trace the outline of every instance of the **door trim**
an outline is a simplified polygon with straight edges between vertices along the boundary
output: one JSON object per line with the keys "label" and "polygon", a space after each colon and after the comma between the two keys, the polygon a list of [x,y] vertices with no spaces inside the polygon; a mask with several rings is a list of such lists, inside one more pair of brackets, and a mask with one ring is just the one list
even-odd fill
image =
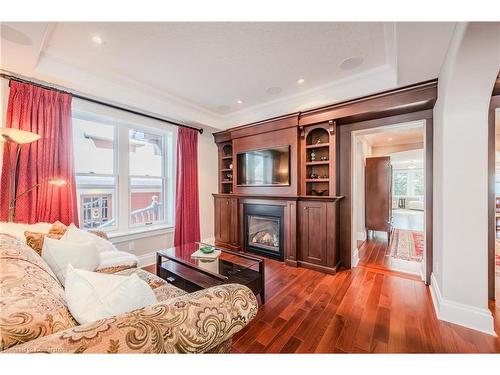
{"label": "door trim", "polygon": [[392,116],[371,120],[339,125],[337,129],[338,136],[336,140],[338,152],[340,156],[337,161],[337,195],[341,195],[345,198],[340,202],[340,227],[339,233],[340,241],[339,245],[342,265],[347,268],[351,268],[352,234],[351,226],[352,214],[352,179],[351,166],[353,162],[352,147],[352,132],[362,130],[374,129],[375,128],[415,121],[423,121],[424,123],[426,162],[425,168],[426,182],[425,223],[426,243],[426,259],[425,282],[429,286],[433,263],[433,243],[432,239],[433,227],[432,217],[433,213],[433,140],[433,112],[431,109],[399,115]]}

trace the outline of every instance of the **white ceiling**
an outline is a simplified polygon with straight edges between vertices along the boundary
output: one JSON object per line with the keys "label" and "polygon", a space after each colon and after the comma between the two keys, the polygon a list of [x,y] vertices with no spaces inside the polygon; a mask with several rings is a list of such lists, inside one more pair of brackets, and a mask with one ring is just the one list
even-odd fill
{"label": "white ceiling", "polygon": [[[302,22],[246,23],[2,23],[0,69],[61,85],[83,93],[182,121],[223,129],[249,122],[327,104],[437,77],[454,29],[455,23],[306,23]],[[342,61],[353,57],[362,57],[362,64],[352,69],[342,69]],[[91,39],[98,34],[105,43],[97,45]],[[269,93],[268,89],[277,87],[278,93]],[[297,83],[298,78],[306,79],[302,85]],[[22,34],[28,37],[28,46]]]}
{"label": "white ceiling", "polygon": [[417,149],[415,150],[411,150],[394,153],[390,154],[391,159],[391,163],[394,169],[411,169],[415,168],[418,169],[422,169],[424,165],[424,149]]}
{"label": "white ceiling", "polygon": [[372,147],[378,147],[398,145],[403,145],[420,143],[424,143],[424,138],[423,127],[417,128],[397,128],[377,133],[367,134],[363,136]]}

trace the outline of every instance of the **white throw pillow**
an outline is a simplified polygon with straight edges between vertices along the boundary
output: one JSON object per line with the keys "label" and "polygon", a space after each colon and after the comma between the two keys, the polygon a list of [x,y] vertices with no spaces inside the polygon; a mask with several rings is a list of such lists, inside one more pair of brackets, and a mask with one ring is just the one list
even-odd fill
{"label": "white throw pillow", "polygon": [[72,223],[68,228],[64,234],[61,239],[62,241],[77,242],[84,242],[93,241],[96,245],[99,252],[106,251],[117,250],[115,246],[109,241],[96,235],[84,230],[78,228]]}
{"label": "white throw pillow", "polygon": [[101,319],[125,313],[137,309],[157,303],[157,300],[152,290],[145,281],[141,280],[135,273],[129,276],[125,276],[85,271],[68,266],[65,289],[66,301],[69,309],[74,318],[81,324],[89,323]]}
{"label": "white throw pillow", "polygon": [[89,271],[93,271],[99,266],[100,262],[99,253],[95,244],[90,241],[78,243],[74,243],[66,241],[62,241],[45,237],[44,240],[42,250],[42,257],[46,262],[62,284],[65,285],[65,275],[67,267],[70,264],[78,268],[85,269]]}

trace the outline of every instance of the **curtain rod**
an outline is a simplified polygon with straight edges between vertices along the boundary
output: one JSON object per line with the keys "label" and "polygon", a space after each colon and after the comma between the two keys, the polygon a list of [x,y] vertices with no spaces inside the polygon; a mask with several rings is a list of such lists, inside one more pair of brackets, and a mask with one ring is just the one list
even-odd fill
{"label": "curtain rod", "polygon": [[37,82],[7,74],[3,73],[0,73],[0,76],[11,81],[17,81],[23,83],[27,83],[39,87],[72,95],[75,98],[106,106],[112,108],[148,118],[159,121],[167,123],[178,127],[182,127],[196,130],[201,134],[203,134],[203,128],[197,128],[176,122],[152,115],[135,110],[126,108],[121,106],[106,102],[81,95],[71,91],[65,88],[62,89],[54,87]]}

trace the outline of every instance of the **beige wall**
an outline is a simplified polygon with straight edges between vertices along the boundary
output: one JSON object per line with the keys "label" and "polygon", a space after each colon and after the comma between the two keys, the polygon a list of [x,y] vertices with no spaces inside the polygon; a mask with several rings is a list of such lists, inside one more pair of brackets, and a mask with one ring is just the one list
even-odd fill
{"label": "beige wall", "polygon": [[[352,248],[353,249],[357,249],[357,240],[366,240],[365,221],[365,158],[372,156],[372,151],[368,142],[362,137],[356,137],[353,150],[352,183],[353,211],[352,226],[352,230],[354,234]],[[352,256],[351,264],[356,264],[358,260],[358,254],[355,250]]]}
{"label": "beige wall", "polygon": [[494,321],[488,306],[488,110],[492,90],[500,64],[500,23],[459,23],[439,75],[438,99],[434,108],[434,117],[433,230],[433,271],[431,283],[431,290],[438,318],[494,334]]}

